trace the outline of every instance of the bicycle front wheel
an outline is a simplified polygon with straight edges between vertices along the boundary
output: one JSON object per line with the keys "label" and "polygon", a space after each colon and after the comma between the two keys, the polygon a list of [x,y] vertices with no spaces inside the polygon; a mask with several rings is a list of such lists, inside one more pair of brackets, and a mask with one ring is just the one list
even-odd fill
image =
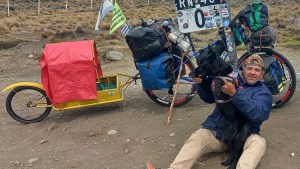
{"label": "bicycle front wheel", "polygon": [[14,119],[19,122],[26,124],[38,122],[42,121],[42,120],[48,116],[52,108],[51,103],[49,99],[46,95],[45,91],[39,88],[34,87],[30,86],[24,86],[20,87],[17,87],[12,90],[9,94],[6,100],[6,108],[9,115]]}
{"label": "bicycle front wheel", "polygon": [[241,56],[239,60],[239,65],[243,65],[242,64],[249,56],[253,54],[257,54],[261,56],[263,58],[270,57],[270,56],[274,58],[279,62],[284,74],[282,81],[283,88],[282,91],[278,92],[273,92],[273,99],[272,108],[279,108],[283,106],[293,97],[296,87],[296,74],[294,69],[292,65],[288,59],[285,56],[271,48],[264,48],[260,49],[254,49],[251,53],[247,53]]}
{"label": "bicycle front wheel", "polygon": [[[188,77],[188,74],[193,71],[194,71],[195,67],[192,61],[188,60],[184,65],[183,71],[184,70],[186,71],[182,77],[180,79],[177,93],[175,102],[174,103],[174,107],[177,107],[182,106],[186,104],[192,100],[195,95],[195,90],[196,92],[195,86],[192,80],[192,78]],[[172,102],[175,86],[177,84],[175,84],[172,91],[162,90],[145,90],[146,94],[156,103],[163,106],[170,106]]]}

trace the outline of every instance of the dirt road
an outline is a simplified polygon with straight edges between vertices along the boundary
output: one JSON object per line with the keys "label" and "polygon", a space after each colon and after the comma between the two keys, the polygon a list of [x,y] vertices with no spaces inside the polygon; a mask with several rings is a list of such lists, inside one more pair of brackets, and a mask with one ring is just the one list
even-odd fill
{"label": "dirt road", "polygon": [[[140,169],[145,162],[150,162],[158,167],[165,168],[172,162],[186,139],[190,136],[191,133],[199,128],[202,121],[210,114],[214,105],[205,104],[197,97],[184,107],[175,109],[171,125],[166,125],[168,108],[159,106],[150,100],[142,90],[140,85],[131,85],[125,93],[125,100],[122,107],[114,105],[109,105],[64,111],[52,111],[47,119],[39,123],[23,125],[13,120],[7,113],[5,109],[5,100],[8,93],[0,93],[0,168],[6,169],[33,168],[40,169],[44,168],[49,169],[71,168],[88,169]],[[300,94],[298,87],[293,98],[284,108],[273,110],[270,119],[263,124],[261,135],[267,139],[267,149],[266,154],[257,168],[262,169],[300,169],[300,147],[299,143],[300,137]],[[21,47],[8,50],[0,51],[1,58],[0,69],[0,90],[13,82],[27,81],[40,82],[40,76],[38,60],[27,58],[30,48],[26,44]],[[112,74],[116,72],[131,73],[136,71],[130,56],[118,62],[108,63],[102,66],[105,74]],[[204,157],[201,162],[196,164],[192,169],[223,169],[220,163],[225,154],[211,154]],[[279,50],[291,60],[299,75],[300,59],[298,55],[300,50],[279,48]],[[111,130],[116,130],[117,134],[111,135],[106,133]],[[300,85],[298,80],[296,85]]]}

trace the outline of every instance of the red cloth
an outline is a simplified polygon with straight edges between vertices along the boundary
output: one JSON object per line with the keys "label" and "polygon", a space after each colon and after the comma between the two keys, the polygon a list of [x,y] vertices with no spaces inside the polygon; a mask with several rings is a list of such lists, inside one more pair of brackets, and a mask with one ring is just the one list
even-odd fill
{"label": "red cloth", "polygon": [[93,40],[88,40],[86,41],[66,42],[50,44],[46,45],[41,58],[40,63],[42,70],[42,83],[49,99],[54,103],[60,103],[75,100],[84,100],[93,99],[97,98],[96,79],[96,68],[99,76],[103,76],[101,68],[98,62],[96,45]]}

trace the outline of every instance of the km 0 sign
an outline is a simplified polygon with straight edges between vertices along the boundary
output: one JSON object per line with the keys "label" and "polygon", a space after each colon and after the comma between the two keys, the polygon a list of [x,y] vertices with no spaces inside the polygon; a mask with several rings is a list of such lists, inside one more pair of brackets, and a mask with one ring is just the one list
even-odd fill
{"label": "km 0 sign", "polygon": [[222,8],[223,3],[224,0],[175,0],[176,8],[176,13],[178,20],[180,32],[186,33],[204,30],[214,28],[221,27],[224,25],[223,20],[224,17],[229,17],[229,13],[227,9],[228,8]]}

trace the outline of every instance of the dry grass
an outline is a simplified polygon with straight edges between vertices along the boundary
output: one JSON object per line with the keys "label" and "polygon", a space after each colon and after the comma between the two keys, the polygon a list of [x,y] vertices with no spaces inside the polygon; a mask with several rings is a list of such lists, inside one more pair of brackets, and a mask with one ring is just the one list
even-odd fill
{"label": "dry grass", "polygon": [[[35,1],[31,1],[25,5],[26,7],[21,8],[22,2],[21,0],[16,0],[16,6],[20,8],[18,12],[12,12],[10,17],[8,18],[5,13],[0,11],[0,40],[4,41],[11,38],[27,39],[28,37],[37,36],[36,38],[48,38],[50,42],[54,42],[66,40],[76,40],[77,37],[75,31],[80,23],[86,34],[92,33],[94,29],[98,13],[99,1],[93,3],[94,9],[89,9],[90,1],[82,0],[69,0],[69,10],[66,12],[64,4],[59,1],[52,1],[42,2],[41,14],[39,16],[35,8],[36,3]],[[297,44],[300,40],[299,36],[300,30],[300,13],[298,0],[290,0],[288,4],[282,0],[266,0],[269,6],[270,18],[270,25],[274,26],[278,33],[278,39],[279,43],[284,42],[284,43],[293,42],[293,44]],[[159,0],[152,0],[153,3],[148,6],[147,0],[119,0],[118,2],[123,12],[127,19],[129,24],[136,26],[140,24],[139,17],[143,18],[144,20],[170,17],[175,18],[175,7],[173,0],[167,0],[163,1]],[[108,45],[126,45],[122,36],[118,30],[111,35],[108,34],[110,28],[112,13],[108,13],[101,26],[101,32],[95,39],[103,43],[105,40]],[[193,33],[192,36],[195,41],[195,45],[201,45],[218,39],[217,30],[207,30],[205,31]],[[241,1],[235,0],[231,0],[232,4],[232,15],[236,14],[242,7],[243,3],[236,3]],[[23,34],[25,30],[27,33]]]}

